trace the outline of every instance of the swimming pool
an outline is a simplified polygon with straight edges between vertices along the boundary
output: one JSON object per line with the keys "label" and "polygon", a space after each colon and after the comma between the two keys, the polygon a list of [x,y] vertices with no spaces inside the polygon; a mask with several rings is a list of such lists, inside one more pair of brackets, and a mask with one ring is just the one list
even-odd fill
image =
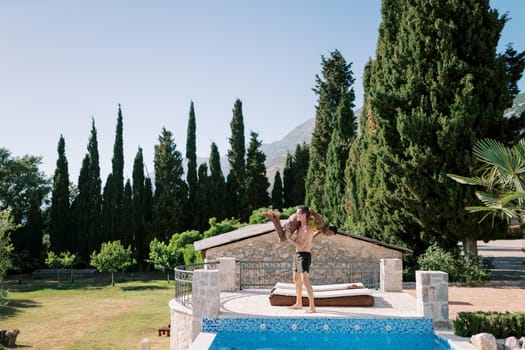
{"label": "swimming pool", "polygon": [[425,318],[403,319],[353,319],[331,318],[288,318],[272,319],[256,318],[244,319],[231,318],[227,319],[203,319],[202,332],[217,333],[209,350],[251,350],[255,349],[266,350],[322,350],[326,349],[335,350],[350,349],[354,350],[397,349],[402,350],[421,349],[441,350],[450,349],[448,343],[433,333],[432,320]]}

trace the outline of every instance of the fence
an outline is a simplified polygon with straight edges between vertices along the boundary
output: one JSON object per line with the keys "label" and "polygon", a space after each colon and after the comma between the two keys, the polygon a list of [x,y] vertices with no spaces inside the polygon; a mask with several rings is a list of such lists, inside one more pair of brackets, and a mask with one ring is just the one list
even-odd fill
{"label": "fence", "polygon": [[[351,283],[362,282],[367,288],[374,289],[380,289],[380,260],[376,259],[372,260],[353,260],[349,261],[333,260],[323,260],[313,262],[310,273],[310,278],[313,285],[343,283]],[[240,270],[240,289],[255,288],[265,288],[272,287],[278,282],[292,281],[293,273],[290,261],[263,261],[239,260]]]}
{"label": "fence", "polygon": [[175,294],[175,298],[177,302],[189,308],[193,307],[192,306],[192,301],[191,294],[192,290],[193,272],[199,269],[216,269],[219,262],[207,262],[205,263],[178,266],[174,268]]}

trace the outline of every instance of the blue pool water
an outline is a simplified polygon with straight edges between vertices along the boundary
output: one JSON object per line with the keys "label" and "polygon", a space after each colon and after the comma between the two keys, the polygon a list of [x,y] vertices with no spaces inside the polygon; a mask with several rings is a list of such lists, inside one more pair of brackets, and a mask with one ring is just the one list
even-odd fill
{"label": "blue pool water", "polygon": [[434,334],[432,328],[432,321],[428,319],[345,319],[310,318],[300,319],[203,319],[203,332],[217,333],[210,350],[326,350],[341,350],[345,349],[360,350],[392,349],[407,350],[445,350],[451,348],[445,341]]}

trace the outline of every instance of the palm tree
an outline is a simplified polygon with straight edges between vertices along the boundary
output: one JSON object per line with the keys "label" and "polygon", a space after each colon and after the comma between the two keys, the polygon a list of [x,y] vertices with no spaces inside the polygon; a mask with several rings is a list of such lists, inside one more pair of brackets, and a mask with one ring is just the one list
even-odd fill
{"label": "palm tree", "polygon": [[451,174],[446,174],[452,179],[462,184],[478,186],[484,189],[475,192],[477,197],[483,204],[482,206],[471,206],[465,208],[470,212],[474,213],[479,212],[484,214],[480,222],[489,216],[502,218],[510,222],[515,222],[519,220],[521,232],[525,227],[525,142],[522,138],[517,144],[510,148],[497,141],[489,139],[479,140],[473,149],[473,154],[482,164],[479,170],[479,176],[473,177],[467,177]]}

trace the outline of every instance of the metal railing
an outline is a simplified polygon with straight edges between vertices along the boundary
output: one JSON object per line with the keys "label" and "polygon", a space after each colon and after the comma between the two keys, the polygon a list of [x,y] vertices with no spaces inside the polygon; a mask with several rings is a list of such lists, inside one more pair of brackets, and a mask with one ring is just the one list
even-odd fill
{"label": "metal railing", "polygon": [[[313,285],[317,285],[341,283],[353,283],[360,282],[370,289],[380,289],[380,260],[351,260],[347,261],[333,260],[322,260],[312,263],[310,278]],[[278,282],[292,282],[293,276],[292,265],[289,260],[272,261],[250,260],[238,260],[240,273],[239,277],[240,289],[250,289],[271,288]],[[178,266],[174,268],[175,278],[175,300],[188,308],[192,308],[193,271],[200,269],[216,269],[219,262],[209,262],[205,263]]]}
{"label": "metal railing", "polygon": [[[335,260],[321,260],[313,262],[310,272],[310,277],[312,284],[316,285],[342,283],[351,283],[362,282],[367,288],[374,289],[380,289],[380,260],[374,259],[369,260],[351,260],[347,261]],[[264,261],[240,260],[240,289],[255,288],[266,288],[274,286],[278,282],[292,282],[293,276],[292,265],[290,261]]]}
{"label": "metal railing", "polygon": [[184,265],[178,266],[174,268],[175,294],[175,300],[181,304],[189,308],[193,307],[192,306],[192,294],[193,272],[199,269],[215,269],[220,262],[207,262],[198,264]]}

